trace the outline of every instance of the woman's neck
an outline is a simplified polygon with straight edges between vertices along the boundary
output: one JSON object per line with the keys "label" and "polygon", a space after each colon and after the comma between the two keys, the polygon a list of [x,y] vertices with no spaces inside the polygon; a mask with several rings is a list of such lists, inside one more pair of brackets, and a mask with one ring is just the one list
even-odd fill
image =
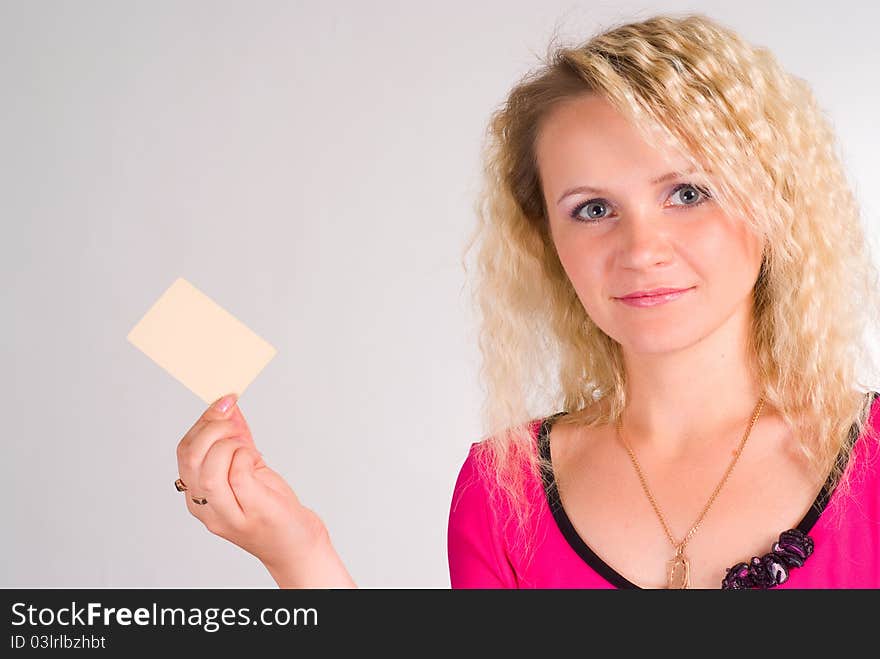
{"label": "woman's neck", "polygon": [[[626,440],[634,447],[640,445],[671,458],[682,455],[711,438],[727,432],[744,432],[755,410],[762,391],[753,373],[747,347],[748,316],[736,314],[712,333],[687,347],[673,352],[642,354],[632,354],[625,351],[627,402],[622,421]],[[761,412],[763,418],[774,411],[765,403]]]}

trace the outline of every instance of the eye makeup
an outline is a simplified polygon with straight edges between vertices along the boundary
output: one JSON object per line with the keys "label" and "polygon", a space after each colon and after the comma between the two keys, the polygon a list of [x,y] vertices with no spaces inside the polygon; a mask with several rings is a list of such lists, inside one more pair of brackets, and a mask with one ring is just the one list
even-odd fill
{"label": "eye makeup", "polygon": [[[690,208],[701,205],[713,197],[706,187],[684,182],[676,185],[670,193],[670,197],[683,190],[689,189],[696,190],[700,195],[697,201],[687,204],[674,204],[675,207],[682,208]],[[610,216],[605,215],[598,217],[589,218],[580,216],[581,211],[585,208],[593,204],[607,207],[610,205],[605,198],[593,198],[576,205],[569,213],[569,217],[575,221],[587,223],[595,223]]]}

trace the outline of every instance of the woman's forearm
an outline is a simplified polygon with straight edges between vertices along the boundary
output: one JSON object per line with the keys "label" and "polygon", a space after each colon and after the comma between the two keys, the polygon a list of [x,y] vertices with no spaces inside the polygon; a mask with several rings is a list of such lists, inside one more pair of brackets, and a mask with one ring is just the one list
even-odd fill
{"label": "woman's forearm", "polygon": [[280,588],[357,588],[338,554],[333,547],[329,537],[316,548],[307,559],[292,560],[288,564],[276,565],[264,564],[267,569]]}

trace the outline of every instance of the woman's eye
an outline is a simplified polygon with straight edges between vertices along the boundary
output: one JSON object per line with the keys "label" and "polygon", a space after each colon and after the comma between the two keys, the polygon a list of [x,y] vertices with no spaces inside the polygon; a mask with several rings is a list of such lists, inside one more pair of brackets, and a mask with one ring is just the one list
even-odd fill
{"label": "woman's eye", "polygon": [[[582,222],[591,223],[609,217],[609,203],[604,199],[591,199],[574,207],[570,213],[571,218]],[[677,186],[669,196],[674,200],[677,196],[679,201],[672,205],[686,208],[700,205],[710,199],[711,195],[707,189],[693,184],[684,183]]]}
{"label": "woman's eye", "polygon": [[675,198],[678,194],[683,203],[674,205],[694,206],[704,202],[710,195],[706,189],[695,185],[686,183],[678,186],[672,191],[671,198]]}
{"label": "woman's eye", "polygon": [[578,205],[574,208],[571,213],[572,218],[588,222],[599,220],[604,218],[609,206],[602,200],[591,200]]}

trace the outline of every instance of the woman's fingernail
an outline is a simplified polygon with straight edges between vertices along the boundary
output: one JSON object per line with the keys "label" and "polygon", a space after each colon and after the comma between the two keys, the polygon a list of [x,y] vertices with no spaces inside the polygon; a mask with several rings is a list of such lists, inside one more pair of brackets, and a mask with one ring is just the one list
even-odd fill
{"label": "woman's fingernail", "polygon": [[230,408],[236,397],[233,393],[218,400],[215,406],[219,412],[224,413]]}

